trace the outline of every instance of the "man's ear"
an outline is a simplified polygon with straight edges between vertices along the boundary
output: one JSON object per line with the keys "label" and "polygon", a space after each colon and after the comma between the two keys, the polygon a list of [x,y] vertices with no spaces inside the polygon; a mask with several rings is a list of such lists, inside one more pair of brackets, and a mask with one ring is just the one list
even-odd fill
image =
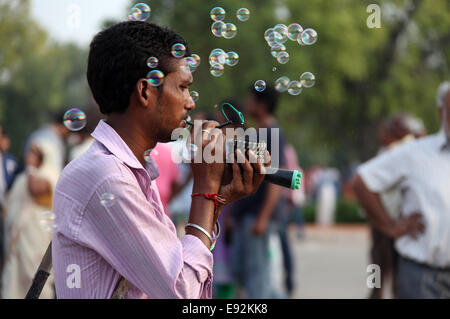
{"label": "man's ear", "polygon": [[157,88],[150,85],[146,79],[140,79],[136,84],[135,88],[134,93],[136,97],[138,104],[139,105],[146,107],[149,105],[153,105],[153,103],[155,100],[157,93]]}

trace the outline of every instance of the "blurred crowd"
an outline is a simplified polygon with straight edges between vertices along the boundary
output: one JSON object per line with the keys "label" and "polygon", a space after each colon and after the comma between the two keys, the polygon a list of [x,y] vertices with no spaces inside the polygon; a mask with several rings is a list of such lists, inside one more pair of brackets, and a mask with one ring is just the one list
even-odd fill
{"label": "blurred crowd", "polygon": [[[233,105],[251,119],[254,127],[268,129],[266,141],[270,152],[272,132],[279,131],[279,168],[302,171],[303,176],[301,190],[294,191],[264,182],[257,193],[227,206],[220,216],[223,232],[214,249],[214,298],[290,298],[298,287],[295,280],[300,261],[292,249],[292,240],[304,240],[305,207],[314,205],[314,223],[326,226],[336,224],[339,200],[358,201],[362,208],[359,213],[369,221],[372,243],[370,254],[371,262],[380,266],[383,272],[381,289],[373,289],[370,298],[383,298],[387,293],[399,297],[437,298],[450,296],[450,248],[449,244],[450,212],[450,186],[445,179],[450,180],[449,132],[450,122],[450,83],[444,83],[438,90],[438,108],[443,127],[439,133],[428,136],[421,119],[405,113],[391,115],[380,123],[378,138],[380,149],[375,158],[367,163],[356,163],[345,171],[332,167],[313,166],[303,170],[297,158],[297,151],[286,137],[276,117],[279,93],[270,85],[261,93],[251,87],[245,100],[231,98],[224,101]],[[62,120],[64,111],[54,113],[51,122],[30,135],[25,144],[22,157],[17,159],[8,152],[10,144],[8,133],[0,127],[0,180],[1,226],[0,281],[2,298],[24,298],[51,238],[53,189],[64,166],[88,149],[93,140],[90,136],[102,116],[93,108],[85,110],[88,120],[87,124],[81,131],[73,132],[66,128]],[[156,181],[165,210],[177,227],[178,235],[183,235],[191,204],[192,178],[189,164],[174,162],[172,154],[180,151],[181,141],[158,145],[151,153],[159,168],[160,176]],[[193,115],[194,120],[213,119],[224,123],[223,115],[217,110],[212,114],[197,113]],[[51,277],[40,297],[55,298]],[[420,284],[421,279],[427,277],[427,287]],[[416,192],[427,194],[429,202]]]}

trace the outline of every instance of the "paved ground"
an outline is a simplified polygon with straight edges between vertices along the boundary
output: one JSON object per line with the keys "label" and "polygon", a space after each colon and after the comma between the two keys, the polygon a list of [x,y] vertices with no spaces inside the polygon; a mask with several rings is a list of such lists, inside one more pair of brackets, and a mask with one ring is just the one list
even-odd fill
{"label": "paved ground", "polygon": [[296,279],[297,287],[292,298],[309,298],[316,299],[339,298],[367,298],[370,292],[366,282],[370,274],[366,270],[369,263],[369,248],[370,244],[368,228],[364,226],[345,225],[341,226],[327,227],[307,226],[304,239],[300,240],[296,237],[295,229],[290,229],[289,233],[296,260]]}

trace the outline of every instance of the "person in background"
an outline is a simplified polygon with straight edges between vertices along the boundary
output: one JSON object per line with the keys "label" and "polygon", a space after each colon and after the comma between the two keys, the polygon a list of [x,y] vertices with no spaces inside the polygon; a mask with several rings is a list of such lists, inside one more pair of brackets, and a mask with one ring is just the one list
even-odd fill
{"label": "person in background", "polygon": [[24,154],[27,154],[31,146],[38,140],[44,143],[52,146],[51,156],[47,160],[52,162],[52,166],[57,170],[61,172],[67,161],[66,146],[66,142],[71,133],[71,131],[63,124],[63,118],[66,110],[60,109],[62,110],[54,111],[51,115],[51,124],[47,124],[31,134],[27,140],[25,146]]}
{"label": "person in background", "polygon": [[[387,236],[372,225],[370,225],[372,238],[371,257],[372,264],[379,265],[382,270],[381,277],[381,287],[372,289],[369,299],[382,299],[386,293],[395,294],[395,279],[394,272],[396,261],[396,256],[393,239]],[[377,156],[415,139],[415,137],[423,135],[425,130],[421,120],[406,114],[394,114],[383,121],[380,126],[378,135],[381,147]],[[401,213],[401,191],[397,186],[381,194],[380,197],[384,207],[393,220],[398,220]]]}
{"label": "person in background", "polygon": [[[52,207],[53,190],[56,184],[59,173],[52,158],[54,154],[54,145],[41,139],[36,139],[34,143],[29,147],[25,157],[26,170],[18,175],[6,200],[5,209],[5,265],[2,277],[2,297],[8,299],[20,299],[24,298],[29,289],[40,262],[51,240],[51,231],[53,226]],[[54,294],[51,277],[42,292],[41,298],[53,298]]]}
{"label": "person in background", "polygon": [[[234,224],[232,251],[233,276],[242,287],[248,299],[281,298],[286,297],[274,287],[269,249],[269,241],[272,236],[278,236],[279,223],[285,210],[283,206],[285,202],[282,196],[282,187],[272,184],[263,182],[257,192],[253,195],[238,201],[233,206],[233,226]],[[246,103],[247,114],[255,120],[257,130],[267,128],[266,144],[272,158],[272,167],[277,166],[276,158],[277,156],[280,169],[285,167],[284,149],[285,141],[284,136],[275,117],[275,113],[279,96],[274,87],[268,85],[264,91],[258,92],[251,86]],[[278,139],[272,145],[272,136],[278,135]],[[260,136],[260,140],[264,139]]]}
{"label": "person in background", "polygon": [[[302,216],[301,207],[305,202],[306,198],[303,184],[299,190],[295,190],[286,189],[282,191],[286,201],[286,212],[283,216],[284,218],[281,222],[279,234],[280,234],[280,239],[283,256],[283,261],[285,272],[284,285],[289,296],[292,296],[295,288],[294,274],[295,270],[295,260],[297,260],[293,255],[287,231],[288,229],[289,222],[295,218],[300,229],[298,229],[300,234],[303,230],[304,224]],[[303,176],[303,172],[299,165],[297,155],[294,147],[290,144],[286,143],[284,151],[286,163],[286,169],[291,170],[299,170]]]}
{"label": "person in background", "polygon": [[[4,247],[4,213],[3,208],[5,197],[7,193],[10,188],[14,178],[17,167],[17,162],[14,156],[8,152],[10,145],[10,141],[9,137],[7,133],[3,128],[3,126],[0,126],[0,193],[0,293],[1,291],[1,274],[3,269]],[[1,299],[1,293],[0,296]]]}
{"label": "person in background", "polygon": [[[352,182],[356,195],[371,222],[377,229],[395,240],[395,247],[398,257],[395,275],[395,298],[450,298],[450,160],[450,82],[445,82],[440,85],[437,95],[438,112],[443,127],[438,133],[414,140],[388,151],[362,165]],[[380,195],[396,187],[401,193],[401,214],[397,220],[391,217]]]}

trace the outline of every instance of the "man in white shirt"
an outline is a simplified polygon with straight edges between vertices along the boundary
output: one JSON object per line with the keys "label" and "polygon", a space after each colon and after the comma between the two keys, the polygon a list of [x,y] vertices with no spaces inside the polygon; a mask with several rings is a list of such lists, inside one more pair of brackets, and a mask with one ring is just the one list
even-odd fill
{"label": "man in white shirt", "polygon": [[[402,145],[375,158],[361,166],[353,181],[353,187],[360,202],[374,226],[387,235],[395,239],[395,247],[399,255],[399,259],[396,272],[396,298],[450,298],[450,82],[444,82],[438,90],[437,100],[442,126],[441,132]],[[396,221],[391,218],[380,200],[380,194],[394,188],[400,189],[402,194],[402,216]]]}

